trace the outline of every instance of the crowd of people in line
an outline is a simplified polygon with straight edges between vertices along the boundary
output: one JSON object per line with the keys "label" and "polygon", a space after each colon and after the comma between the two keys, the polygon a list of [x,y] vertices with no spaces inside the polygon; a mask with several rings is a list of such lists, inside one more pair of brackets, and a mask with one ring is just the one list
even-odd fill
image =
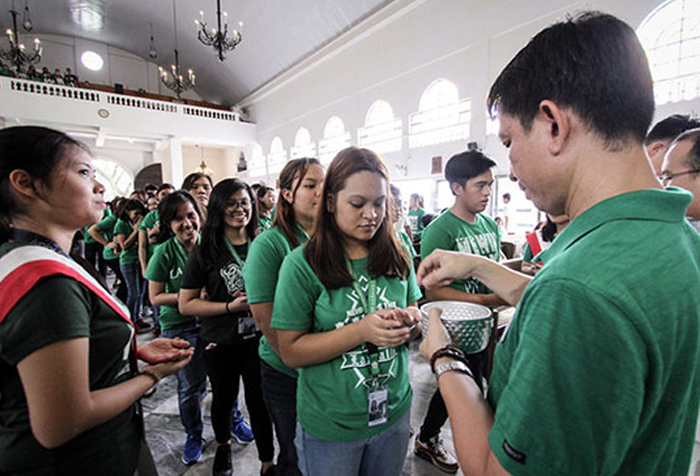
{"label": "crowd of people in line", "polygon": [[[87,148],[59,131],[38,127],[9,127],[0,134],[0,474],[158,474],[144,436],[139,400],[167,375],[176,374],[180,416],[186,435],[181,461],[192,465],[202,457],[202,401],[208,378],[212,392],[211,420],[216,440],[213,474],[232,475],[231,442],[245,427],[257,447],[261,475],[399,476],[402,472],[411,437],[410,416],[412,397],[407,343],[429,327],[420,349],[439,381],[413,445],[415,454],[447,472],[471,475],[512,474],[688,474],[700,401],[700,236],[686,218],[700,219],[700,130],[691,118],[673,115],[649,130],[654,112],[652,82],[644,52],[632,28],[611,15],[588,12],[543,29],[504,69],[489,91],[488,108],[500,118],[500,138],[509,151],[512,177],[548,219],[528,237],[522,272],[501,264],[501,233],[495,220],[484,213],[490,201],[496,163],[479,149],[452,155],[443,172],[455,199],[449,208],[428,219],[421,196],[411,196],[408,214],[379,154],[356,146],[341,150],[326,169],[314,158],[289,160],[279,175],[276,190],[229,177],[214,184],[208,175],[190,174],[178,190],[167,183],[106,204]],[[486,351],[468,354],[453,345],[436,308],[424,319],[416,305],[422,301],[463,301],[490,307],[517,306],[516,315],[497,347],[493,363]],[[251,429],[235,417],[241,377]],[[450,417],[456,458],[445,449],[439,431]],[[105,279],[111,268],[122,288],[114,298]],[[152,331],[161,336],[136,346],[135,333]],[[75,252],[75,236],[85,232],[85,259]],[[152,325],[142,311],[146,294],[155,311]]]}

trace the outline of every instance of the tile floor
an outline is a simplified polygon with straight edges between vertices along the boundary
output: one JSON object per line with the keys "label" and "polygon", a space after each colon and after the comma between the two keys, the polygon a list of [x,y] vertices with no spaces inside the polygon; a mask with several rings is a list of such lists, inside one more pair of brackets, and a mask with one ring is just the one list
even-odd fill
{"label": "tile floor", "polygon": [[[210,395],[205,401],[205,428],[204,437],[208,442],[200,462],[187,468],[180,462],[180,458],[185,439],[178,413],[176,393],[176,382],[174,376],[162,380],[156,393],[152,398],[144,400],[145,421],[148,442],[155,459],[161,476],[182,476],[210,475],[215,451],[214,437],[209,418]],[[417,431],[426,412],[428,403],[437,386],[425,360],[418,354],[414,343],[411,349],[411,379],[414,391],[411,419],[413,428]],[[234,442],[232,446],[232,458],[235,475],[253,476],[259,474],[260,468],[254,443],[244,446]],[[436,476],[447,474],[413,455],[411,441],[403,469],[402,476]],[[696,442],[689,476],[700,476],[700,443]],[[452,450],[452,436],[448,421],[442,432],[446,446]],[[239,400],[242,412],[247,416],[242,392]],[[458,475],[464,474],[459,470]]]}

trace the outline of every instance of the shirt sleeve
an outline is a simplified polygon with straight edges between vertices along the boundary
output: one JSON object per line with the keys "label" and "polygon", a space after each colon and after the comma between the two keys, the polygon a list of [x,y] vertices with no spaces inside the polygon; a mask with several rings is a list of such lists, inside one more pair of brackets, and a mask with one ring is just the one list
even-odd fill
{"label": "shirt sleeve", "polygon": [[[638,430],[639,416],[643,410],[647,369],[644,345],[633,325],[613,302],[578,282],[561,278],[554,280],[534,281],[520,305],[519,313],[500,346],[506,347],[504,354],[512,351],[509,368],[506,372],[503,387],[494,390],[497,394],[494,424],[488,438],[491,449],[503,467],[512,474],[523,475],[559,474],[578,475],[605,474],[607,469],[619,467]],[[495,362],[503,364],[498,354],[502,349],[498,349]],[[495,368],[494,374],[503,370]]]}
{"label": "shirt sleeve", "polygon": [[110,215],[105,218],[99,222],[97,224],[97,228],[101,231],[110,231],[114,228],[116,220],[113,215]]}
{"label": "shirt sleeve", "polygon": [[149,229],[153,228],[155,219],[155,215],[156,211],[155,210],[148,213],[141,222],[139,226],[139,231],[147,232]]}
{"label": "shirt sleeve", "polygon": [[171,265],[168,254],[165,249],[165,246],[160,246],[155,249],[153,256],[148,262],[145,278],[150,281],[166,283],[168,279]]}
{"label": "shirt sleeve", "polygon": [[280,270],[278,283],[274,301],[271,327],[283,330],[309,330],[313,328],[314,312],[315,304],[320,292],[320,283],[314,283],[315,278],[310,267],[306,264],[303,253],[292,253],[286,257]]}
{"label": "shirt sleeve", "polygon": [[440,223],[430,224],[423,232],[421,244],[421,259],[424,259],[432,253],[435,249],[452,250],[453,246],[452,240],[449,234],[447,233],[439,227]]}
{"label": "shirt sleeve", "polygon": [[269,240],[267,239],[267,235],[261,235],[252,242],[250,250],[244,266],[243,273],[245,283],[247,299],[250,304],[254,304],[273,301],[278,280],[278,274],[285,254]]}
{"label": "shirt sleeve", "polygon": [[90,333],[90,322],[91,310],[90,301],[87,295],[88,291],[73,279],[61,274],[40,279],[35,285],[12,309],[0,326],[0,356],[14,366],[32,353],[52,343],[78,337],[88,337]]}
{"label": "shirt sleeve", "polygon": [[127,235],[131,233],[131,230],[129,230],[129,225],[124,221],[120,219],[118,219],[114,228],[114,234],[116,235],[120,234]]}

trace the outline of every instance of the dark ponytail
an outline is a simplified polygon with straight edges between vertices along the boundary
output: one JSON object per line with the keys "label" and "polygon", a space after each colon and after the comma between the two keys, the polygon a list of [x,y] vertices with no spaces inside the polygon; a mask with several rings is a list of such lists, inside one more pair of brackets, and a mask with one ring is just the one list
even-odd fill
{"label": "dark ponytail", "polygon": [[9,176],[12,171],[19,169],[23,170],[36,179],[40,180],[50,186],[50,176],[63,157],[66,149],[70,146],[75,146],[86,150],[85,146],[62,132],[47,128],[31,126],[19,126],[0,129],[0,244],[8,241],[11,235],[11,226],[12,218],[21,212],[19,205],[14,198],[9,181]]}

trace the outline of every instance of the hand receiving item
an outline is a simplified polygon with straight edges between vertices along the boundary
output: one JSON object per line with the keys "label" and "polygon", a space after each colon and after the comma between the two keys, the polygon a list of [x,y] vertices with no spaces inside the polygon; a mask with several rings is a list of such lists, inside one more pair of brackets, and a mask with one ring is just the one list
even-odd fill
{"label": "hand receiving item", "polygon": [[440,318],[442,310],[438,308],[433,308],[429,311],[428,326],[428,334],[421,344],[419,349],[421,353],[426,359],[430,360],[434,352],[451,344],[451,340],[447,330],[443,324]]}
{"label": "hand receiving item", "polygon": [[173,339],[165,338],[157,338],[140,345],[138,349],[138,358],[152,365],[164,362],[178,361],[191,358],[195,348],[191,348],[187,341],[177,338]]}

